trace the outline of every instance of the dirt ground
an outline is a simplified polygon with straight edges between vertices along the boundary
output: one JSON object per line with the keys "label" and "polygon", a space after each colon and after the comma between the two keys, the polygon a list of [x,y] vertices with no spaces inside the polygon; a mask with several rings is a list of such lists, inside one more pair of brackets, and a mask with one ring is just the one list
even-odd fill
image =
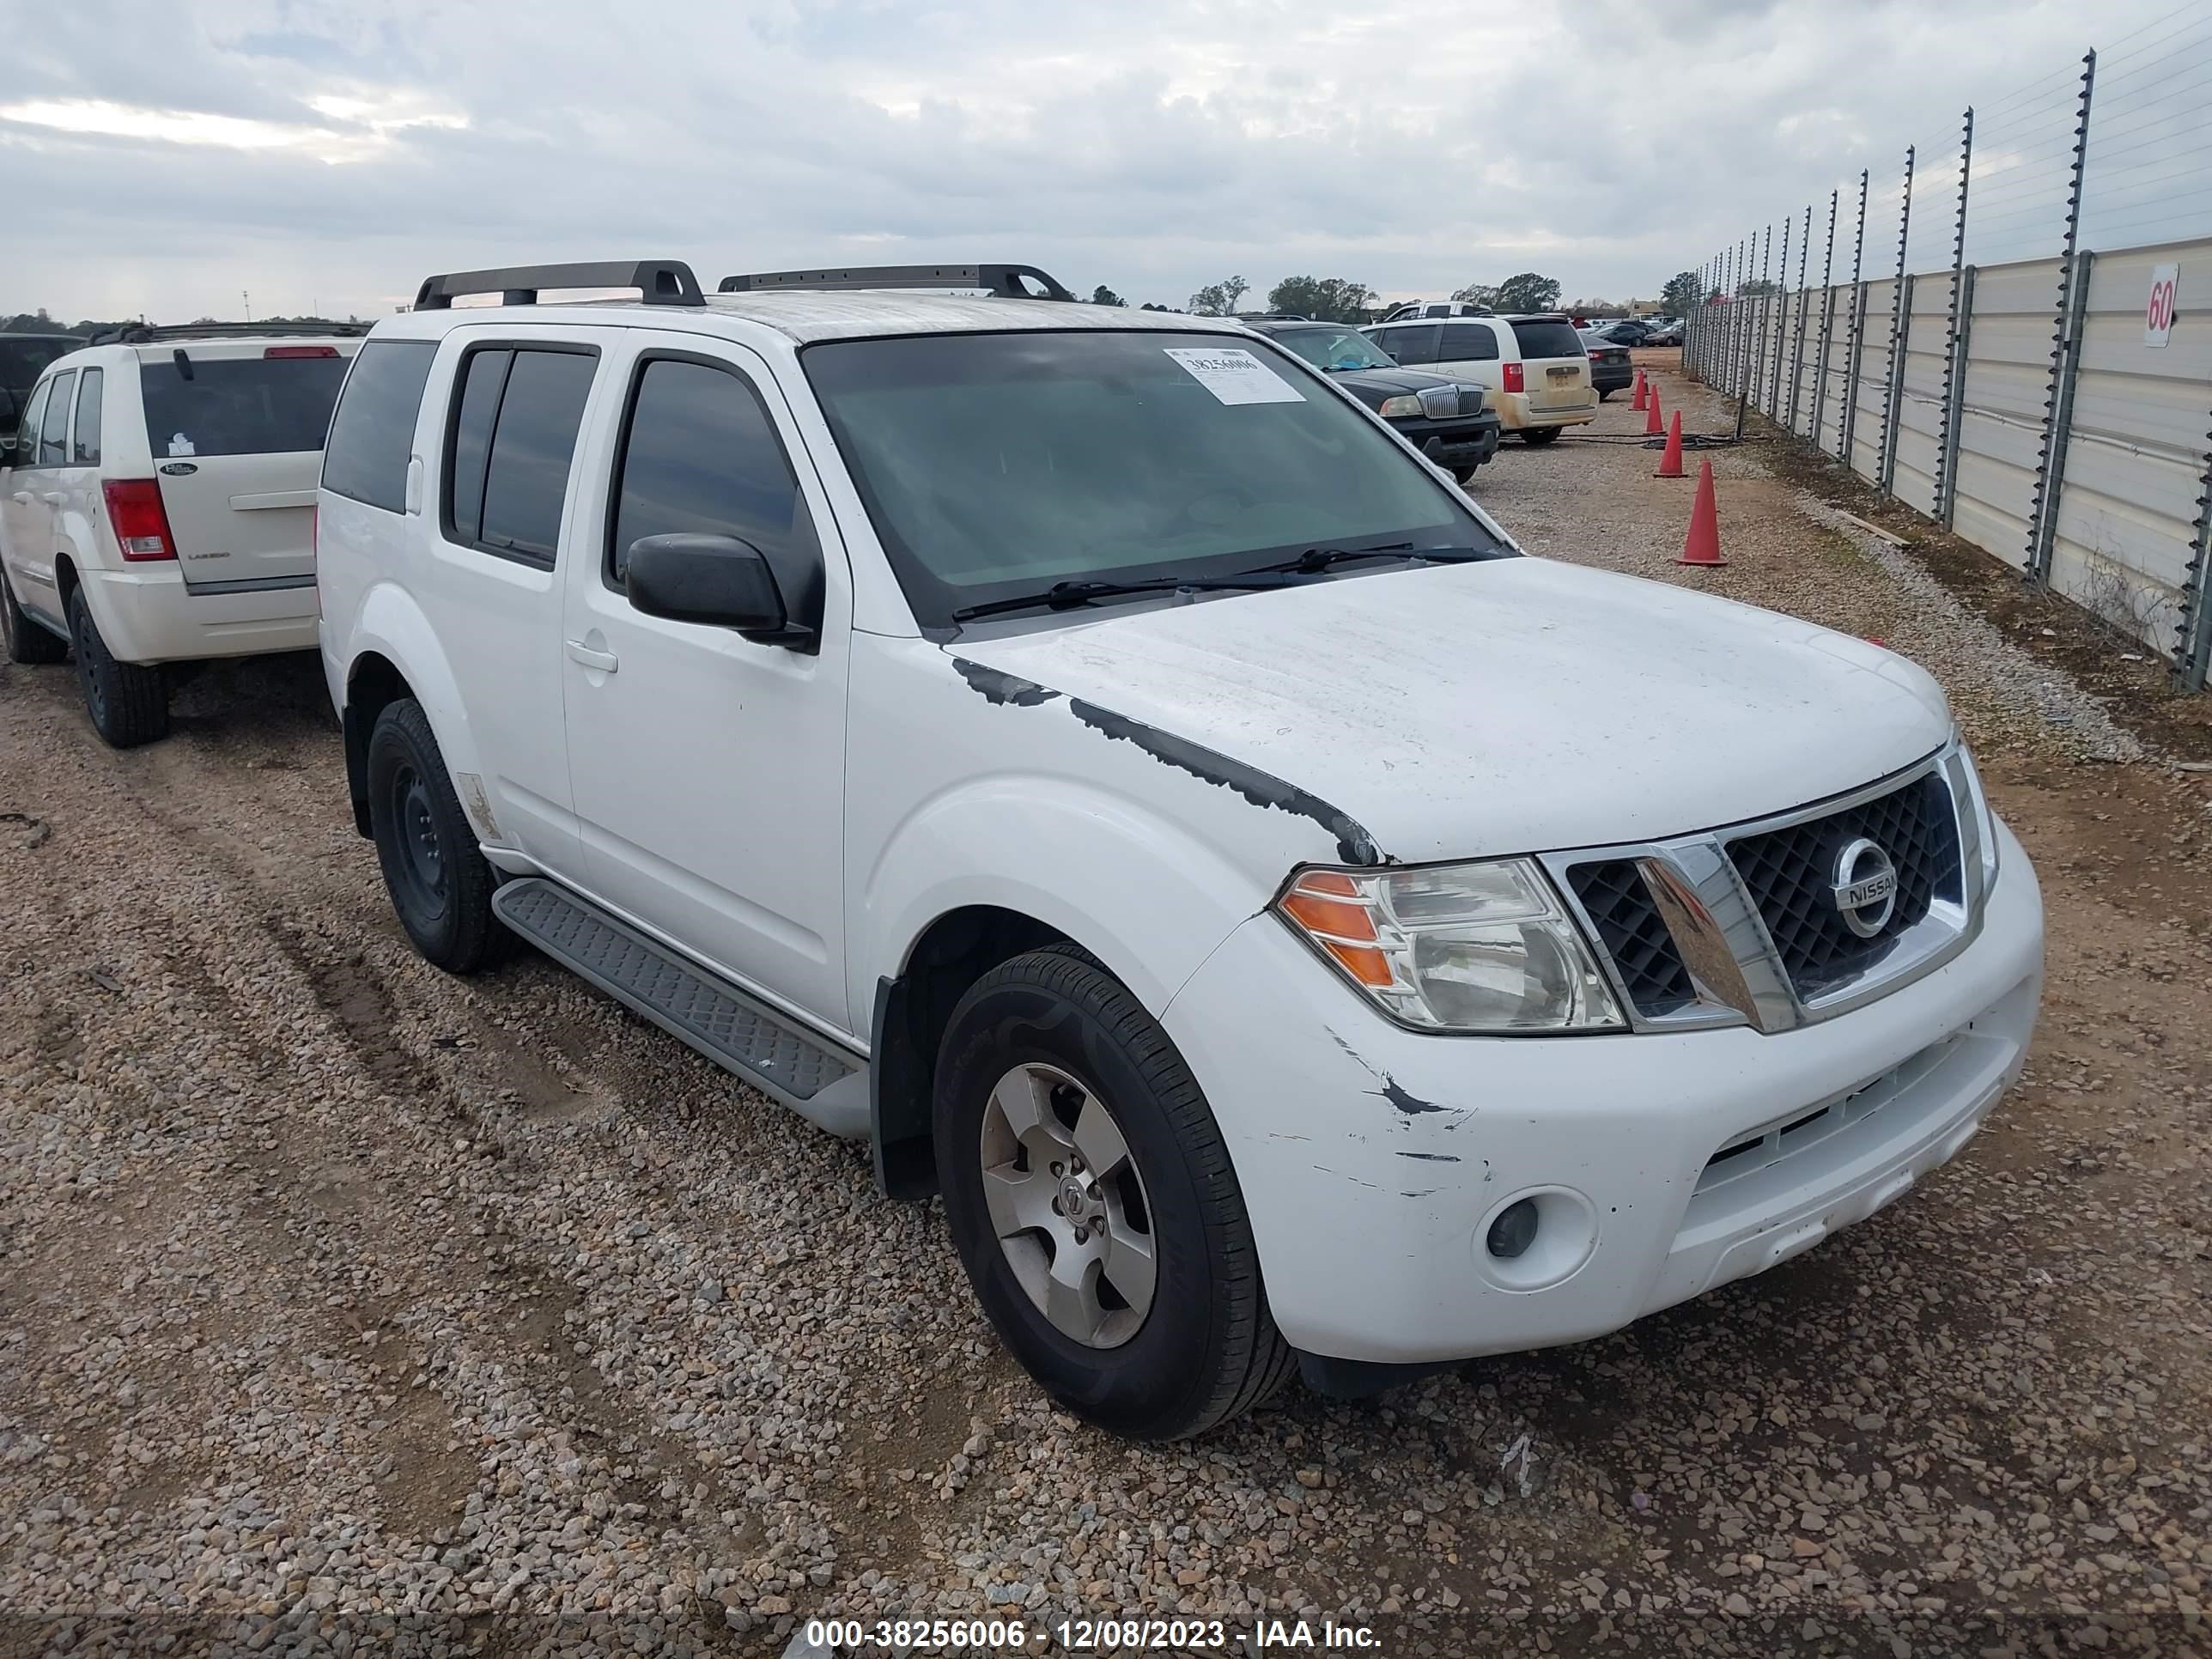
{"label": "dirt ground", "polygon": [[[1835,484],[1756,444],[1716,452],[1726,569],[1675,567],[1692,486],[1656,480],[1623,393],[1590,434],[1500,454],[1474,494],[1534,551],[1699,585],[1882,640],[1936,672],[2043,881],[2051,930],[2045,1020],[2023,1084],[1957,1163],[1876,1218],[1782,1267],[1587,1346],[1482,1361],[1362,1407],[1291,1396],[1194,1446],[1149,1450],[1109,1442],[1053,1409],[1000,1352],[973,1304],[937,1212],[878,1200],[863,1153],[823,1137],[538,957],[454,982],[411,954],[347,811],[337,731],[312,659],[214,669],[179,693],[174,738],[118,755],[91,734],[68,667],[0,672],[0,1651],[440,1650],[781,1653],[807,1617],[1024,1617],[1033,1653],[1061,1618],[1220,1617],[1240,1654],[1255,1618],[1334,1620],[1375,1632],[1376,1652],[2204,1653],[2212,1559],[2212,783],[2154,667],[2110,669],[2070,618],[1995,603],[1977,632],[1971,565],[1915,586],[1822,516]],[[1721,405],[1672,372],[1672,352],[1645,354],[1693,431],[1723,429]]]}

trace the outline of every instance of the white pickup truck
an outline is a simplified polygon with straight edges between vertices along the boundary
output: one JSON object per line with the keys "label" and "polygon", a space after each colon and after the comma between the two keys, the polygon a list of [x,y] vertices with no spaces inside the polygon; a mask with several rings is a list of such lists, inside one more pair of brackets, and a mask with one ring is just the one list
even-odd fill
{"label": "white pickup truck", "polygon": [[[1133,1437],[1188,1436],[1256,1404],[1290,1376],[1347,1395],[1469,1357],[1585,1339],[1786,1259],[1887,1203],[1965,1145],[2021,1066],[2041,991],[2042,907],[2029,860],[1991,811],[1936,686],[1915,665],[1864,641],[1696,593],[1521,555],[1508,535],[1380,420],[1300,360],[1231,322],[1079,305],[1031,267],[933,267],[739,276],[711,296],[675,261],[435,276],[363,344],[336,410],[319,502],[321,648],[344,726],[353,804],[407,931],[429,961],[465,974],[516,933],[824,1128],[869,1141],[886,1193],[942,1199],[981,1307],[1022,1364],[1072,1411]],[[638,301],[539,306],[541,290],[636,288]]]}

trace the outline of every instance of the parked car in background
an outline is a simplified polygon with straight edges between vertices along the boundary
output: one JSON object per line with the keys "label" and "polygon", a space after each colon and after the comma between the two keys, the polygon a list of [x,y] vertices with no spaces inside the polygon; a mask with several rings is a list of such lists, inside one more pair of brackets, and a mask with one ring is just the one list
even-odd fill
{"label": "parked car in background", "polygon": [[1681,345],[1683,339],[1683,324],[1680,319],[1662,319],[1654,322],[1642,343],[1652,347]]}
{"label": "parked car in background", "polygon": [[0,622],[11,661],[57,662],[73,648],[87,707],[102,738],[122,748],[167,734],[172,663],[314,647],[313,501],[321,453],[339,386],[365,326],[214,325],[126,328],[53,362],[32,392],[0,505]]}
{"label": "parked car in background", "polygon": [[1411,318],[1430,319],[1494,314],[1492,307],[1468,301],[1431,301],[1417,300],[1400,302],[1389,308],[1380,320],[1389,322]]}
{"label": "parked car in background", "polygon": [[1601,402],[1606,400],[1613,391],[1624,389],[1633,384],[1634,374],[1629,347],[1611,342],[1601,329],[1579,330],[1590,364],[1591,380]]}
{"label": "parked car in background", "polygon": [[1246,324],[1329,375],[1334,383],[1380,415],[1429,459],[1465,483],[1497,453],[1502,429],[1498,417],[1486,407],[1482,385],[1401,368],[1350,325],[1255,319]]}
{"label": "parked car in background", "polygon": [[1638,319],[1601,319],[1592,320],[1588,325],[1589,330],[1611,343],[1626,347],[1633,347],[1645,343],[1650,331],[1650,325]]}
{"label": "parked car in background", "polygon": [[[504,927],[823,1127],[871,1142],[878,1186],[898,1199],[936,1195],[981,1310],[1042,1388],[1091,1423],[1145,1439],[1191,1436],[1263,1402],[1296,1370],[1328,1393],[1358,1394],[1480,1354],[1580,1340],[1788,1260],[1892,1202],[1968,1143],[2023,1065],[2042,987],[2042,903],[2027,855],[1992,812],[1936,682],[1906,659],[1788,616],[1519,551],[1498,526],[1300,359],[1230,321],[1004,296],[1018,268],[972,267],[983,298],[944,295],[945,266],[742,275],[709,300],[685,265],[652,261],[434,276],[364,345],[335,416],[319,496],[323,662],[343,719],[352,811],[417,951],[454,973],[483,966]],[[628,287],[640,301],[452,308],[460,296]],[[1511,361],[1543,379],[1565,354],[1540,330]]]}
{"label": "parked car in background", "polygon": [[1563,313],[1467,318],[1443,321],[1410,320],[1370,325],[1363,331],[1398,363],[1482,384],[1504,428],[1534,446],[1552,442],[1565,427],[1595,420],[1599,402],[1584,343]]}
{"label": "parked car in background", "polygon": [[83,340],[76,336],[0,331],[0,467],[9,464],[9,452],[29,395],[46,367],[58,358],[83,345]]}

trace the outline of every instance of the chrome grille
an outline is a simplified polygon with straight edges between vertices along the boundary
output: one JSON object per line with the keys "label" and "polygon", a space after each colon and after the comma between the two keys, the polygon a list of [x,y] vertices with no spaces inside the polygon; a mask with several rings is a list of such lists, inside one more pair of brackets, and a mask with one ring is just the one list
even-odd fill
{"label": "chrome grille", "polygon": [[[1945,781],[1931,772],[1876,799],[1811,821],[1730,841],[1727,848],[1800,998],[1811,999],[1870,967],[1891,949],[1895,940],[1925,917],[1936,897],[1958,898],[1960,876],[1957,822]],[[1832,893],[1838,856],[1845,845],[1861,836],[1872,841],[1887,853],[1897,868],[1897,899],[1887,924],[1872,938],[1861,938],[1846,926]]]}
{"label": "chrome grille", "polygon": [[1422,389],[1419,394],[1425,415],[1432,419],[1453,418],[1460,413],[1460,394],[1455,386]]}
{"label": "chrome grille", "polygon": [[1571,866],[1567,878],[1620,974],[1623,988],[1638,1012],[1650,1018],[1674,1013],[1694,1003],[1698,997],[1687,969],[1634,860],[1613,860]]}

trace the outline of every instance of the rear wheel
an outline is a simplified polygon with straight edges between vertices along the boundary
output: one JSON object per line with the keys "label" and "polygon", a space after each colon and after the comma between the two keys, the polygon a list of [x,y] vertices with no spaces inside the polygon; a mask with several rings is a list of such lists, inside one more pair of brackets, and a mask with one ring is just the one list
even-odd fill
{"label": "rear wheel", "polygon": [[69,645],[27,615],[15,600],[3,567],[0,567],[0,642],[4,642],[8,661],[21,665],[56,664],[66,659]]}
{"label": "rear wheel", "polygon": [[1559,438],[1561,428],[1556,427],[1524,428],[1521,434],[1524,441],[1528,445],[1540,447],[1552,443]]}
{"label": "rear wheel", "polygon": [[1613,388],[1600,388],[1597,394],[1599,402],[1602,403],[1609,399]]}
{"label": "rear wheel", "polygon": [[82,694],[95,730],[112,746],[125,749],[167,737],[170,727],[167,687],[160,667],[119,662],[105,645],[81,587],[70,595],[68,614]]}
{"label": "rear wheel", "polygon": [[497,882],[458,800],[434,734],[418,702],[401,698],[380,712],[369,738],[367,767],[372,834],[393,908],[420,955],[448,972],[466,975],[489,963],[504,936],[489,904]]}
{"label": "rear wheel", "polygon": [[935,1087],[935,1141],[951,1230],[979,1301],[1004,1341],[1038,1382],[1076,1414],[1117,1435],[1156,1441],[1195,1435],[1262,1403],[1288,1379],[1295,1360],[1268,1313],[1248,1216],[1218,1127],[1199,1087],[1164,1031],[1118,981],[1069,946],[1018,957],[977,981],[954,1010],[940,1053]]}

